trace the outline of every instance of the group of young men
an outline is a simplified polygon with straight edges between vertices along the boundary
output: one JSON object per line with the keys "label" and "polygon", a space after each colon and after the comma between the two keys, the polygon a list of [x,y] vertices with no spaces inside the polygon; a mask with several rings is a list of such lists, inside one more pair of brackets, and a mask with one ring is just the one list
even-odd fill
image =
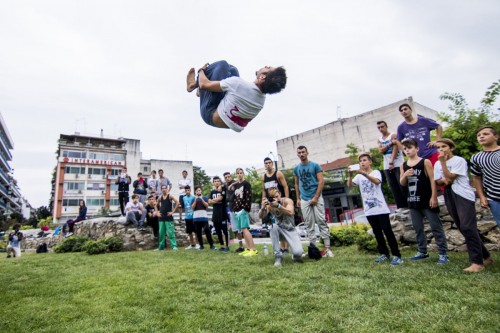
{"label": "group of young men", "polygon": [[[493,262],[478,233],[475,205],[475,194],[469,182],[467,161],[461,157],[454,155],[455,144],[452,140],[442,137],[442,127],[434,121],[414,113],[410,105],[404,104],[398,108],[405,121],[398,126],[397,133],[390,133],[386,121],[376,122],[381,135],[378,141],[379,151],[384,155],[384,172],[400,212],[409,209],[412,222],[417,238],[418,252],[409,260],[419,260],[429,258],[423,220],[425,216],[428,220],[439,251],[437,264],[444,264],[448,262],[446,237],[440,220],[437,196],[439,187],[443,191],[446,206],[456,225],[465,238],[471,265],[463,270],[477,273]],[[358,185],[360,189],[365,213],[376,238],[380,255],[374,260],[380,263],[389,259],[389,251],[386,240],[393,256],[391,264],[397,265],[403,263],[396,239],[392,231],[389,220],[389,211],[381,189],[382,176],[380,172],[371,168],[372,160],[370,154],[360,154],[359,159],[360,169],[349,171],[349,186]],[[498,145],[498,132],[494,127],[485,126],[477,129],[477,140],[484,150],[472,156],[470,163],[477,194],[483,207],[489,207],[498,225],[500,226],[500,182],[498,175],[500,168],[500,149]],[[429,133],[436,129],[436,140],[431,141]],[[402,150],[407,158],[405,162]]]}

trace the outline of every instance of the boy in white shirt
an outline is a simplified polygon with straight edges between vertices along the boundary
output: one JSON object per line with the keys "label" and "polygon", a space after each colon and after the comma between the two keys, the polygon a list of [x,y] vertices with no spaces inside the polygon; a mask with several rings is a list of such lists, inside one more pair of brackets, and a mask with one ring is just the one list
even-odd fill
{"label": "boy in white shirt", "polygon": [[445,203],[449,213],[465,239],[471,265],[463,270],[467,272],[478,272],[483,270],[485,265],[494,263],[488,251],[484,246],[477,229],[477,222],[475,206],[475,194],[469,183],[468,171],[467,164],[464,158],[454,155],[455,143],[449,139],[440,139],[435,142],[439,152],[438,162],[434,165],[434,178],[437,184],[441,186],[445,186]]}
{"label": "boy in white shirt", "polygon": [[[360,170],[349,170],[348,188],[354,185],[359,186],[363,202],[364,211],[375,236],[377,243],[378,250],[381,255],[374,260],[378,263],[389,260],[389,249],[387,248],[386,239],[391,251],[393,258],[391,262],[392,265],[398,265],[403,263],[400,252],[398,247],[398,243],[392,230],[389,218],[390,211],[386,203],[382,190],[382,177],[380,171],[371,169],[372,159],[369,154],[360,154],[359,159]],[[353,174],[357,175],[353,178]]]}

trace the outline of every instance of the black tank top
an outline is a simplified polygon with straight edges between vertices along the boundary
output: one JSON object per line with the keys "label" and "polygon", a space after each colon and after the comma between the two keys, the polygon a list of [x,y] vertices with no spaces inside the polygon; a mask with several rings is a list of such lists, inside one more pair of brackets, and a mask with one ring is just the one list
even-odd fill
{"label": "black tank top", "polygon": [[172,202],[169,194],[168,193],[167,198],[164,199],[162,194],[159,198],[160,204],[160,209],[161,216],[160,220],[163,221],[173,221],[173,216],[168,216],[167,214],[172,211]]}
{"label": "black tank top", "polygon": [[266,197],[269,198],[268,191],[269,188],[273,188],[273,187],[277,188],[280,192],[282,197],[285,197],[284,188],[279,182],[277,176],[277,171],[275,171],[273,175],[269,177],[268,178],[267,173],[264,173],[264,186],[266,193]]}
{"label": "black tank top", "polygon": [[[408,166],[407,162],[404,162],[403,169],[406,173],[406,171],[411,168],[414,170],[414,175],[407,178],[408,195],[407,200],[409,208],[418,209],[431,209],[429,204],[432,194],[432,190],[429,178],[425,172],[425,159],[422,158],[417,164],[411,167]],[[439,211],[439,208],[434,208],[433,211]]]}

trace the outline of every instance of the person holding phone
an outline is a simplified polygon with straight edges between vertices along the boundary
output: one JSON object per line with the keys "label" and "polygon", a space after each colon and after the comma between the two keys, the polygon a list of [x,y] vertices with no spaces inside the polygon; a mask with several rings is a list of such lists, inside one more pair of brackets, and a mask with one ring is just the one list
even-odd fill
{"label": "person holding phone", "polygon": [[208,223],[208,215],[207,211],[209,203],[208,202],[208,198],[202,195],[202,191],[200,186],[195,186],[195,199],[191,206],[193,210],[193,220],[195,228],[195,231],[199,245],[198,250],[203,250],[204,247],[202,234],[204,230],[208,243],[209,241],[210,249],[215,250],[216,248],[213,241]]}

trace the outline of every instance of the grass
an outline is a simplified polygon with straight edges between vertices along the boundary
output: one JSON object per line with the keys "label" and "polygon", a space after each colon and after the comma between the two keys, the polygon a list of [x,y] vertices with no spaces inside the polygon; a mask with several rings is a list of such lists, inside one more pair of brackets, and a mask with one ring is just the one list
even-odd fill
{"label": "grass", "polygon": [[[436,265],[437,254],[433,253],[430,260],[415,262],[406,261],[401,267],[392,267],[388,263],[374,264],[372,255],[357,251],[355,247],[336,249],[336,258],[295,264],[287,256],[281,269],[273,268],[273,257],[261,255],[249,258],[207,250],[203,251],[125,252],[92,256],[82,253],[54,254],[24,254],[20,259],[0,259],[0,332],[261,332],[500,332],[498,317],[500,310],[500,255],[494,254],[495,264],[478,274],[464,274],[461,269],[468,265],[466,253],[451,253],[451,262],[445,266]],[[408,258],[413,252],[402,252]]]}

